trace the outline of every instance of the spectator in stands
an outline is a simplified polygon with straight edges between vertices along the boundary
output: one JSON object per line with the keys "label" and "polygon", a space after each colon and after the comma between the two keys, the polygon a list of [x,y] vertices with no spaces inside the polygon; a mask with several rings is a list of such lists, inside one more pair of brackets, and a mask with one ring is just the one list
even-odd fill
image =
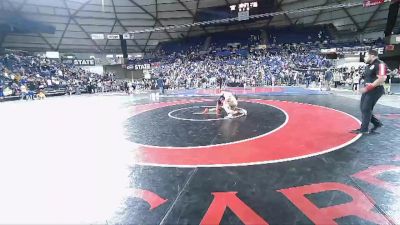
{"label": "spectator in stands", "polygon": [[334,73],[334,87],[337,88],[338,86],[339,84],[340,86],[341,77],[340,73],[337,69]]}
{"label": "spectator in stands", "polygon": [[20,87],[20,94],[21,92],[20,96],[21,100],[25,99],[28,93],[28,90],[24,83],[22,83]]}
{"label": "spectator in stands", "polygon": [[331,68],[330,68],[326,71],[325,76],[325,82],[327,83],[325,83],[327,87],[326,90],[329,91],[331,90],[331,83],[334,76]]}
{"label": "spectator in stands", "polygon": [[37,95],[37,99],[39,100],[43,100],[47,97],[46,96],[43,90],[40,90]]}
{"label": "spectator in stands", "polygon": [[73,87],[70,83],[70,85],[68,85],[66,89],[67,89],[66,92],[67,90],[67,94],[71,96],[73,93]]}
{"label": "spectator in stands", "polygon": [[[35,95],[38,91],[38,86],[43,85],[44,92],[50,92],[63,91],[67,93],[67,85],[71,86],[74,92],[79,94],[81,92],[74,89],[76,88],[83,88],[92,91],[91,85],[101,82],[103,92],[112,90],[111,86],[116,85],[113,81],[114,77],[107,74],[103,75],[96,74],[83,70],[72,65],[63,65],[58,61],[45,58],[41,58],[34,56],[25,56],[12,53],[4,56],[0,56],[0,80],[4,81],[2,89],[8,96],[18,96],[24,98],[31,90]],[[25,86],[22,89],[27,89],[27,92],[21,92],[21,86]]]}
{"label": "spectator in stands", "polygon": [[387,75],[387,79],[386,82],[384,86],[385,90],[385,94],[388,95],[392,94],[391,90],[392,80],[397,73],[398,75],[398,69],[394,69],[396,70],[390,71],[391,72]]}
{"label": "spectator in stands", "polygon": [[354,93],[358,93],[359,89],[360,78],[360,74],[357,72],[353,74],[353,78],[352,89]]}
{"label": "spectator in stands", "polygon": [[[215,87],[225,85],[255,86],[261,84],[283,84],[288,85],[305,83],[308,88],[311,82],[316,80],[315,76],[309,71],[304,75],[304,71],[308,70],[316,71],[322,71],[331,66],[331,62],[318,52],[320,45],[306,44],[278,44],[269,46],[268,49],[249,49],[249,45],[236,48],[224,48],[212,43],[209,49],[200,54],[200,45],[196,44],[179,53],[166,54],[161,48],[155,54],[157,65],[153,67],[151,73],[152,77],[162,77],[162,79],[136,81],[129,84],[125,81],[123,89],[129,93],[129,87],[134,86],[138,89],[146,89],[159,88],[162,94],[167,87],[173,89],[180,88]],[[112,74],[99,75],[77,68],[72,65],[63,65],[59,61],[33,56],[26,56],[15,54],[8,54],[0,58],[0,67],[3,72],[1,77],[12,79],[4,84],[3,91],[9,93],[11,89],[12,95],[19,95],[21,84],[34,83],[37,87],[27,88],[36,92],[39,85],[43,85],[47,94],[50,89],[65,89],[68,84],[72,87],[73,92],[78,92],[80,86],[89,93],[104,92],[118,89]],[[335,72],[333,78],[336,87],[340,83],[342,74]],[[148,63],[145,59],[129,59],[130,62],[139,63],[143,62]],[[327,81],[327,74],[320,76],[321,85],[323,85],[323,80]],[[255,36],[249,39],[251,43],[255,42],[260,39]],[[324,37],[325,33],[319,33],[312,38]],[[274,36],[276,42],[282,42],[281,37]],[[353,77],[349,78],[344,72],[345,78],[352,81]],[[223,83],[219,82],[222,77]]]}
{"label": "spectator in stands", "polygon": [[4,97],[4,92],[3,94],[4,86],[4,82],[1,78],[0,81],[0,99],[3,99]]}
{"label": "spectator in stands", "polygon": [[306,88],[310,88],[309,87],[311,83],[312,75],[310,70],[308,70],[305,75],[304,77],[305,79],[306,84]]}
{"label": "spectator in stands", "polygon": [[157,80],[157,87],[159,88],[160,92],[160,94],[164,94],[164,80],[162,76],[160,76]]}
{"label": "spectator in stands", "polygon": [[35,92],[28,87],[28,92],[26,96],[27,100],[34,100],[35,94]]}
{"label": "spectator in stands", "polygon": [[317,74],[319,74],[318,78],[319,82],[320,90],[321,92],[323,87],[324,87],[325,79],[324,73],[320,72]]}

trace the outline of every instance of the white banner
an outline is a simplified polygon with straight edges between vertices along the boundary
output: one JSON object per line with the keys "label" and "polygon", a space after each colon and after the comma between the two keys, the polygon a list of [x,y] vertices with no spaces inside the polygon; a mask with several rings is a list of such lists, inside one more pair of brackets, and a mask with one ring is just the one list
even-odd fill
{"label": "white banner", "polygon": [[259,45],[255,48],[258,49],[267,49],[267,45]]}
{"label": "white banner", "polygon": [[331,53],[336,53],[337,49],[336,48],[332,48],[330,49],[321,49],[321,53],[326,53],[324,54]]}
{"label": "white banner", "polygon": [[108,36],[107,34],[107,39],[112,40],[119,40],[120,38],[119,34],[109,34]]}
{"label": "white banner", "polygon": [[47,51],[46,53],[46,57],[49,58],[56,59],[60,58],[59,52],[57,52]]}
{"label": "white banner", "polygon": [[105,38],[104,34],[91,34],[91,38],[94,40],[100,40],[105,39]]}
{"label": "white banner", "polygon": [[127,40],[135,38],[134,37],[134,35],[129,33],[124,33],[123,35],[123,39]]}
{"label": "white banner", "polygon": [[151,69],[151,65],[149,64],[139,64],[135,65],[129,65],[125,68],[128,70],[147,70]]}
{"label": "white banner", "polygon": [[79,66],[95,66],[95,60],[93,59],[76,59],[73,61],[74,65]]}

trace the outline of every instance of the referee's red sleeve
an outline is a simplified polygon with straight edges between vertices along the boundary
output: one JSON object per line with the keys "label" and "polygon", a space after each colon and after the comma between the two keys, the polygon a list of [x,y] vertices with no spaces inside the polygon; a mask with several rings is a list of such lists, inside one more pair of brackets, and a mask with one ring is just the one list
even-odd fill
{"label": "referee's red sleeve", "polygon": [[379,71],[378,76],[381,77],[386,77],[387,75],[387,68],[386,64],[382,63],[380,64],[379,65]]}

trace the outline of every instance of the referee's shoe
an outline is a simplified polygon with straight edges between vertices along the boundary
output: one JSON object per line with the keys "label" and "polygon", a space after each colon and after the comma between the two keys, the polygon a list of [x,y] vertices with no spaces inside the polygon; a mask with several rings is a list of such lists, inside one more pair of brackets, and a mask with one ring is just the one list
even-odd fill
{"label": "referee's shoe", "polygon": [[372,133],[378,133],[375,131],[378,131],[376,130],[380,128],[384,125],[381,123],[379,123],[375,125],[374,126],[372,129],[371,128],[369,132]]}
{"label": "referee's shoe", "polygon": [[367,134],[371,133],[368,131],[364,131],[360,129],[358,129],[350,131],[350,133],[359,134]]}
{"label": "referee's shoe", "polygon": [[377,123],[379,124],[373,125],[375,126],[368,131],[364,131],[360,129],[353,130],[349,133],[360,134],[376,134],[379,132],[375,132],[380,128],[384,126],[383,125],[382,123]]}

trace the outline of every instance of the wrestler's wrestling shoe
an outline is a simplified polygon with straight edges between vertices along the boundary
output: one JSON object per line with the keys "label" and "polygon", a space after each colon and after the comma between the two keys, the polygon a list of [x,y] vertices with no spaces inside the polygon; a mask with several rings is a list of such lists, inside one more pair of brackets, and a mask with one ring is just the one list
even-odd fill
{"label": "wrestler's wrestling shoe", "polygon": [[205,114],[209,113],[209,109],[207,108],[205,108],[203,112],[203,114]]}

